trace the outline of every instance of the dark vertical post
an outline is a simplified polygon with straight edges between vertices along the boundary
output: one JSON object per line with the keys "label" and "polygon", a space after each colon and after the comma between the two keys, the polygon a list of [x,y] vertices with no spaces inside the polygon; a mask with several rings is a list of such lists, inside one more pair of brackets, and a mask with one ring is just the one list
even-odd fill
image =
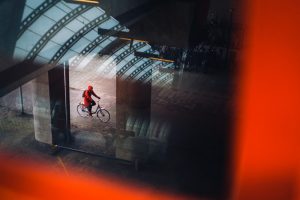
{"label": "dark vertical post", "polygon": [[[116,120],[117,134],[126,136],[123,138],[118,138],[116,148],[116,158],[132,161],[139,160],[146,160],[148,155],[149,149],[149,138],[139,135],[142,124],[138,124],[135,122],[141,121],[145,121],[150,123],[151,107],[151,84],[143,84],[139,82],[135,82],[132,80],[122,80],[122,77],[117,76],[116,95]],[[136,126],[136,129],[132,128]]]}
{"label": "dark vertical post", "polygon": [[53,143],[62,145],[68,142],[69,138],[69,126],[70,128],[69,121],[69,97],[67,89],[68,88],[68,84],[66,79],[66,75],[68,71],[66,70],[65,66],[61,65],[54,68],[48,72],[49,84],[50,103],[51,117],[51,127],[52,133]]}
{"label": "dark vertical post", "polygon": [[69,62],[67,61],[65,62],[64,63],[64,79],[65,97],[65,104],[66,122],[66,142],[69,143],[70,141],[70,101],[69,78]]}
{"label": "dark vertical post", "polygon": [[126,97],[125,93],[127,92],[128,88],[128,81],[124,81],[120,78],[122,77],[117,76],[116,79],[116,125],[117,131],[121,132],[126,129],[126,115],[128,108],[128,97]]}
{"label": "dark vertical post", "polygon": [[21,113],[24,114],[24,110],[23,97],[22,86],[20,86],[19,89],[20,89],[20,93],[21,105]]}

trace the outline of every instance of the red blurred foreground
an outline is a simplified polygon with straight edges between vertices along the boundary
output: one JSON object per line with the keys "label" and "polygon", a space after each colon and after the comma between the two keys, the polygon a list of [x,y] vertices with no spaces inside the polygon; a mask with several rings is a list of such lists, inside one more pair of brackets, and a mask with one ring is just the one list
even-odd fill
{"label": "red blurred foreground", "polygon": [[246,11],[246,39],[239,77],[239,91],[238,102],[236,136],[234,153],[235,157],[234,169],[235,179],[233,190],[233,199],[252,200],[281,200],[300,199],[299,192],[300,153],[299,149],[300,135],[300,40],[300,0],[249,0],[244,6]]}
{"label": "red blurred foreground", "polygon": [[193,198],[169,194],[159,193],[149,188],[145,188],[134,186],[133,184],[102,175],[93,178],[91,175],[80,176],[73,170],[69,170],[68,176],[62,173],[58,173],[48,167],[47,163],[39,164],[35,161],[34,163],[27,160],[21,160],[15,161],[6,156],[1,155],[0,158],[1,163],[0,168],[0,200],[26,200],[41,199],[45,200],[62,199],[70,199],[95,200],[104,199],[115,200],[119,199],[142,200],[151,200],[155,199],[170,200],[191,199]]}

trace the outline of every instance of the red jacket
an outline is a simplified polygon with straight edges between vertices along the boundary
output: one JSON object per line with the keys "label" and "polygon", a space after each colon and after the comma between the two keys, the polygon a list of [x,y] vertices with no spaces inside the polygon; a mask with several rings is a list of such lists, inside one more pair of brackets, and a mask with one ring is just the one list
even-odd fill
{"label": "red jacket", "polygon": [[92,95],[98,98],[101,98],[95,94],[93,90],[85,90],[84,93],[84,104],[85,106],[89,106],[93,100],[91,97]]}

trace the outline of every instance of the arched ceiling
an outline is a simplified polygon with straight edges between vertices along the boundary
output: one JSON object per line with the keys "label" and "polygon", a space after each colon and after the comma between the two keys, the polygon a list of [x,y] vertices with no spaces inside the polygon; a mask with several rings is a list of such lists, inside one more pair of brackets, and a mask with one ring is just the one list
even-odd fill
{"label": "arched ceiling", "polygon": [[[100,7],[94,7],[86,5],[79,5],[65,2],[61,0],[27,0],[24,10],[14,54],[14,59],[25,60],[30,60],[41,63],[50,63],[57,64],[69,61],[70,65],[78,70],[83,70],[87,67],[92,64],[97,68],[97,73],[109,78],[117,76],[127,80],[134,80],[149,83],[155,83],[162,85],[169,83],[173,78],[170,74],[159,73],[158,67],[170,68],[174,68],[174,64],[151,60],[134,56],[134,49],[143,52],[158,54],[159,53],[152,49],[150,45],[144,42],[134,42],[131,48],[129,43],[125,41],[123,42],[109,34],[103,35],[98,35],[97,31],[97,27],[114,30],[127,31],[129,30],[112,17],[107,15]],[[114,44],[116,44],[114,48],[110,47]],[[102,55],[102,51],[106,54]]]}

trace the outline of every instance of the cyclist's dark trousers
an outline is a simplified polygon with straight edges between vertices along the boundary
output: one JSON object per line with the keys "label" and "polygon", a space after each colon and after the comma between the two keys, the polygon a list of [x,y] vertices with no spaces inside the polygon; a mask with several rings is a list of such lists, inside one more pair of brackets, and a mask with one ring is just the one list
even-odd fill
{"label": "cyclist's dark trousers", "polygon": [[91,115],[92,107],[92,106],[96,105],[95,101],[93,99],[91,103],[88,107],[88,110]]}

